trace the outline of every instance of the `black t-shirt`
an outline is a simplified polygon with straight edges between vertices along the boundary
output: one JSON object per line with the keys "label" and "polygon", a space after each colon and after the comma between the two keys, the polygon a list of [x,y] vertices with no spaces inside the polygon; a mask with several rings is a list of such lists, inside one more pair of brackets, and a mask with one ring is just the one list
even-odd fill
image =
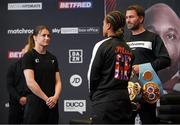
{"label": "black t-shirt", "polygon": [[39,54],[36,50],[32,49],[34,50],[30,51],[24,55],[23,60],[23,69],[32,69],[34,72],[35,81],[36,81],[44,93],[48,96],[53,96],[55,92],[55,76],[56,72],[59,72],[58,65],[58,63],[56,57],[52,55],[52,54],[47,51],[46,54]]}
{"label": "black t-shirt", "polygon": [[101,41],[96,44],[93,50],[91,61],[89,66],[88,75],[88,80],[90,92],[90,98],[93,102],[94,103],[106,102],[116,100],[126,99],[125,100],[129,99],[129,96],[127,88],[128,82],[131,72],[132,67],[133,57],[131,50],[128,45],[124,42],[123,38],[110,37]]}
{"label": "black t-shirt", "polygon": [[135,57],[134,64],[140,64],[147,63],[151,63],[152,67],[156,70],[154,71],[158,71],[169,66],[170,64],[170,58],[167,50],[163,42],[159,36],[158,35],[151,32],[147,30],[142,33],[137,35],[131,35],[127,43],[130,47],[132,50]]}

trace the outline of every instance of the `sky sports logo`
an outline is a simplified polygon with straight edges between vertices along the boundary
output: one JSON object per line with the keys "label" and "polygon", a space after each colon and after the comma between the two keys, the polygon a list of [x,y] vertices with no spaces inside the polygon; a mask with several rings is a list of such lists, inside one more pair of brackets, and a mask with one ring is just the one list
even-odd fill
{"label": "sky sports logo", "polygon": [[32,3],[8,3],[8,10],[42,10],[42,2],[34,2]]}
{"label": "sky sports logo", "polygon": [[92,8],[92,1],[76,2],[78,1],[75,2],[74,0],[73,2],[67,1],[69,2],[65,1],[67,2],[60,0],[59,1],[58,8],[61,9],[85,9]]}
{"label": "sky sports logo", "polygon": [[65,34],[99,34],[100,30],[100,27],[61,27],[60,29],[58,28],[54,28],[52,29],[52,33],[57,33],[60,34],[58,33]]}

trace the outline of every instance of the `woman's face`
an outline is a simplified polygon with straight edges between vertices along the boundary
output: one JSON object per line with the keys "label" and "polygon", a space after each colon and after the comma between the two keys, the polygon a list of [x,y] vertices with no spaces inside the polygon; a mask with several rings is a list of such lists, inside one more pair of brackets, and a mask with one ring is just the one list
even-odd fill
{"label": "woman's face", "polygon": [[48,30],[47,29],[43,29],[34,37],[35,43],[36,45],[45,47],[49,45],[51,37],[50,38],[50,34]]}

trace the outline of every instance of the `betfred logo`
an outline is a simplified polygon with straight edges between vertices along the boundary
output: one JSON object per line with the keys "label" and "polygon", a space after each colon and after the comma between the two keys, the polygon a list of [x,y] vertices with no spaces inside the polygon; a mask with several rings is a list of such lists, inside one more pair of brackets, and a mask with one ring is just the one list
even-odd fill
{"label": "betfred logo", "polygon": [[83,9],[92,8],[92,2],[91,1],[79,2],[65,2],[59,1],[59,9],[76,9],[80,8]]}
{"label": "betfred logo", "polygon": [[22,57],[24,55],[20,52],[22,51],[9,51],[8,54],[8,59],[18,59]]}
{"label": "betfred logo", "polygon": [[64,112],[80,112],[78,113],[83,114],[84,111],[85,113],[86,109],[86,100],[64,100]]}

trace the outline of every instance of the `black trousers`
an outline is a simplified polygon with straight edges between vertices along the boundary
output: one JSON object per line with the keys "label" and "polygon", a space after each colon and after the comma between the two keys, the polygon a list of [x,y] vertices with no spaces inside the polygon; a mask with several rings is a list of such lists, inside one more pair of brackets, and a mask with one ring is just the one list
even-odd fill
{"label": "black trousers", "polygon": [[92,123],[95,124],[126,124],[130,123],[129,120],[130,122],[131,110],[132,112],[131,104],[129,100],[125,101],[124,100],[120,101],[116,101],[100,103],[96,104],[92,106]]}
{"label": "black trousers", "polygon": [[140,106],[140,109],[137,111],[133,111],[131,119],[131,123],[134,124],[135,122],[135,118],[137,114],[138,113],[140,117],[142,124],[156,124],[158,120],[157,121],[156,114],[156,103],[152,104],[150,104],[146,102],[142,102]]}
{"label": "black trousers", "polygon": [[49,108],[43,100],[38,97],[34,95],[30,95],[26,98],[28,98],[27,104],[25,108],[24,115],[24,123],[27,124],[58,124],[59,115],[58,108],[58,104],[56,104],[56,106],[54,108],[50,109]]}
{"label": "black trousers", "polygon": [[8,120],[8,124],[22,124],[23,122],[24,110],[24,106],[20,105],[19,102],[11,100],[9,102],[10,107],[9,108]]}

